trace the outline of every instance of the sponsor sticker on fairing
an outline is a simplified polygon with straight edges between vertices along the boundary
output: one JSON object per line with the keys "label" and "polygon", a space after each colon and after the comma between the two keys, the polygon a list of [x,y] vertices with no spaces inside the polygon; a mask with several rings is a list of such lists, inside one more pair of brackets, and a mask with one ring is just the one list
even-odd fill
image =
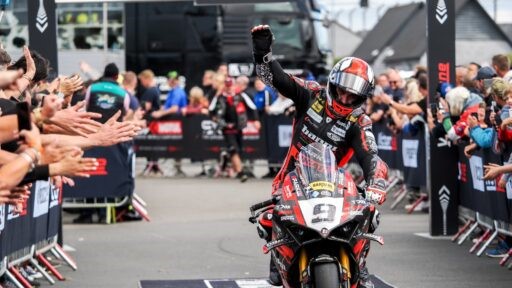
{"label": "sponsor sticker on fairing", "polygon": [[310,187],[314,190],[325,190],[333,192],[335,187],[334,188],[334,184],[329,182],[323,181],[317,181],[309,184]]}

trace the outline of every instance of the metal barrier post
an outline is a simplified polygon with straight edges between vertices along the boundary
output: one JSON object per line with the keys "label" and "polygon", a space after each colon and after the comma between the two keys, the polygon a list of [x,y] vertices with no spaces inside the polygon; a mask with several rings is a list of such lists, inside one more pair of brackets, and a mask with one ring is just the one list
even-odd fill
{"label": "metal barrier post", "polygon": [[459,240],[457,244],[460,245],[468,238],[479,225],[478,221],[477,223],[476,221],[471,227]]}
{"label": "metal barrier post", "polygon": [[57,244],[52,250],[52,253],[56,253],[72,268],[75,272],[78,268],[76,262],[67,254],[61,246]]}
{"label": "metal barrier post", "polygon": [[17,279],[22,286],[22,287],[27,288],[31,288],[33,287],[20,273],[15,267],[11,267],[10,269],[9,267],[9,272]]}
{"label": "metal barrier post", "polygon": [[36,269],[37,270],[44,276],[49,283],[53,285],[56,283],[54,279],[49,275],[45,269],[41,267],[37,261],[38,260],[32,259],[31,258],[30,262]]}
{"label": "metal barrier post", "polygon": [[466,230],[470,228],[470,226],[475,222],[472,220],[468,220],[464,226],[453,236],[451,240],[452,242],[456,242],[456,241]]}
{"label": "metal barrier post", "polygon": [[497,229],[495,229],[492,234],[480,249],[476,254],[479,258],[491,243],[498,235],[498,233]]}
{"label": "metal barrier post", "polygon": [[65,279],[55,267],[49,263],[49,261],[44,257],[45,256],[40,254],[40,255],[37,256],[37,258],[47,269],[60,281],[64,281]]}
{"label": "metal barrier post", "polygon": [[18,288],[24,288],[24,287],[17,279],[9,270],[7,270],[6,269],[5,274],[9,280],[10,281]]}

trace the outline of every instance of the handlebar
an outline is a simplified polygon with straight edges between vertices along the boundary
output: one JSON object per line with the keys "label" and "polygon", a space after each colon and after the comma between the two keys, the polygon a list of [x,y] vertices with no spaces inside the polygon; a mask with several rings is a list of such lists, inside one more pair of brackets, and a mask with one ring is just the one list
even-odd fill
{"label": "handlebar", "polygon": [[274,198],[267,200],[260,203],[258,203],[250,207],[250,211],[253,212],[262,208],[275,204],[276,201],[275,201]]}
{"label": "handlebar", "polygon": [[[257,220],[256,220],[259,215],[265,211],[272,208],[273,207],[270,206],[275,204],[280,200],[280,196],[274,196],[273,198],[254,205],[250,207],[251,214],[252,216],[248,220],[252,223],[256,223]],[[254,212],[263,208],[267,208],[266,209],[256,213]]]}

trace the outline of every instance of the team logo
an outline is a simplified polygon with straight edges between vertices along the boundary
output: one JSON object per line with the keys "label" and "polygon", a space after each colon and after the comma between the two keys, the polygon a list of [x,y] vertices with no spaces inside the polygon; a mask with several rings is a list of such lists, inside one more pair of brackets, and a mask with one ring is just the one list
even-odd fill
{"label": "team logo", "polygon": [[447,19],[448,18],[446,5],[444,0],[439,0],[436,7],[436,18],[441,25],[444,24],[444,23]]}

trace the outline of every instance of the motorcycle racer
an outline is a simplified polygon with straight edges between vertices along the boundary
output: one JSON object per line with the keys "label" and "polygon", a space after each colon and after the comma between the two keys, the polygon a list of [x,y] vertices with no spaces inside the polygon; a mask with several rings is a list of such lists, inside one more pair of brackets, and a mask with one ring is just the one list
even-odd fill
{"label": "motorcycle racer", "polygon": [[[370,66],[363,60],[353,57],[346,57],[340,60],[332,69],[329,75],[327,87],[323,88],[316,82],[303,80],[285,73],[279,63],[272,59],[272,49],[273,35],[268,25],[258,25],[251,30],[253,45],[253,53],[257,74],[267,85],[276,89],[280,93],[294,101],[296,108],[296,114],[293,125],[293,138],[287,155],[280,171],[273,181],[273,195],[280,193],[280,188],[286,175],[295,168],[296,158],[302,147],[313,142],[318,142],[330,148],[333,152],[340,167],[344,166],[354,154],[362,167],[366,179],[365,195],[366,199],[375,204],[381,204],[386,200],[387,172],[387,165],[377,156],[377,145],[372,130],[372,122],[360,107],[371,94],[374,88],[374,74]],[[374,287],[367,271],[365,260],[360,263],[361,278],[360,287]],[[271,260],[269,280],[272,285],[280,285],[279,274]],[[369,242],[365,248],[365,255],[369,249]]]}

